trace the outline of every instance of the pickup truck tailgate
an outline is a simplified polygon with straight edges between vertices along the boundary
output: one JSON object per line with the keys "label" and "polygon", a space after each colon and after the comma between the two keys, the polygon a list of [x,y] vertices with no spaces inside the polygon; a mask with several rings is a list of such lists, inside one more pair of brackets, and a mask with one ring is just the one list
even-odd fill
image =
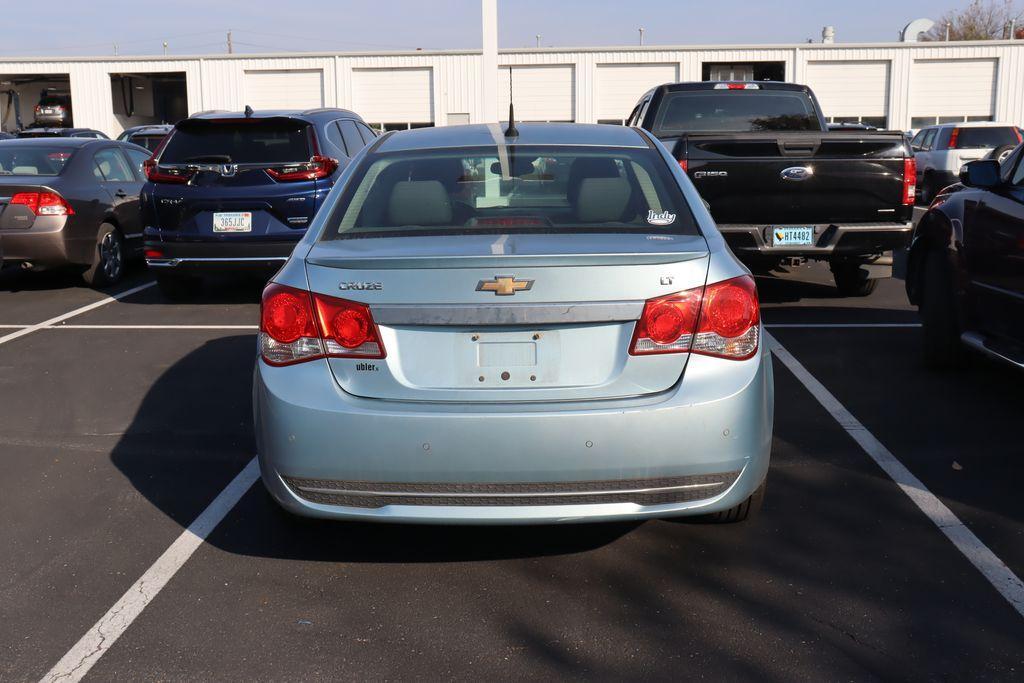
{"label": "pickup truck tailgate", "polygon": [[904,150],[902,137],[896,133],[773,133],[691,134],[674,142],[676,158],[686,160],[690,177],[703,197],[711,205],[711,213],[719,224],[796,224],[862,223],[893,220],[903,198]]}

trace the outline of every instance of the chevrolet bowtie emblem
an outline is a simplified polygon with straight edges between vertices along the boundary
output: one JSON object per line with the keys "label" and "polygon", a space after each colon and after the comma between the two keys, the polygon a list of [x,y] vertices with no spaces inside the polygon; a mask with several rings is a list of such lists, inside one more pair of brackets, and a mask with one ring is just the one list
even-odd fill
{"label": "chevrolet bowtie emblem", "polygon": [[531,289],[533,284],[533,280],[516,280],[514,276],[495,276],[494,280],[481,280],[478,284],[476,290],[492,292],[499,296],[508,296],[513,295],[518,291],[527,291]]}

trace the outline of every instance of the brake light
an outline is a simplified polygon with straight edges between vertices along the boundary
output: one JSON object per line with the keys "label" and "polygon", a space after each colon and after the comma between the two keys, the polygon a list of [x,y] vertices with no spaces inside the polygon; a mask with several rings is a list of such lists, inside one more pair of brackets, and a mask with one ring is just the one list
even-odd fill
{"label": "brake light", "polygon": [[159,183],[182,184],[187,184],[195,172],[187,169],[160,167],[155,155],[144,162],[143,166],[147,179],[152,182]]}
{"label": "brake light", "polygon": [[749,276],[742,276],[710,285],[647,301],[642,314],[635,327],[629,353],[633,355],[644,355],[687,352],[736,360],[748,359],[756,354],[758,348],[760,320],[758,299],[754,279]]}
{"label": "brake light", "polygon": [[960,132],[960,128],[953,128],[950,135],[948,146],[949,149],[957,149],[958,139]]}
{"label": "brake light", "polygon": [[680,159],[679,161],[679,165],[682,170],[684,173],[688,173],[688,161],[685,159]]}
{"label": "brake light", "polygon": [[908,206],[914,206],[916,198],[916,161],[914,157],[904,158],[903,179],[903,187],[902,204]]}
{"label": "brake light", "polygon": [[260,349],[263,360],[272,365],[286,365],[326,357],[381,359],[386,355],[379,333],[368,306],[362,303],[311,293],[298,289],[272,283],[264,291],[261,304]]}
{"label": "brake light", "polygon": [[267,168],[266,173],[279,182],[284,182],[321,179],[331,175],[338,167],[338,161],[332,158],[318,155],[314,155],[308,162],[293,164],[277,168]]}
{"label": "brake light", "polygon": [[718,90],[760,90],[760,85],[753,83],[718,83],[712,88]]}
{"label": "brake light", "polygon": [[24,205],[36,215],[55,215],[59,216],[74,215],[74,211],[68,203],[58,194],[51,192],[18,192],[10,200],[11,205]]}

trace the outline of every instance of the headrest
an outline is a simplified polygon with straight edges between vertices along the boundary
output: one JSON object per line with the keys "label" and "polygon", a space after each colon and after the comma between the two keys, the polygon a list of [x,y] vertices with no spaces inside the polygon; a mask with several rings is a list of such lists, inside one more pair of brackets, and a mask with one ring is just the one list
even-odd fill
{"label": "headrest", "polygon": [[574,209],[577,220],[581,222],[596,223],[618,222],[622,221],[628,207],[631,195],[631,188],[629,182],[624,178],[586,178],[582,180]]}
{"label": "headrest", "polygon": [[568,178],[567,198],[571,204],[576,204],[579,193],[580,185],[585,178],[615,178],[620,176],[618,167],[613,159],[605,157],[580,157],[573,161]]}
{"label": "headrest", "polygon": [[423,181],[402,181],[395,184],[389,200],[388,211],[390,221],[393,226],[410,225],[449,225],[452,220],[452,209],[449,196],[442,183],[436,180],[427,180]]}
{"label": "headrest", "polygon": [[38,175],[38,168],[35,166],[15,166],[12,170],[12,174],[17,175]]}

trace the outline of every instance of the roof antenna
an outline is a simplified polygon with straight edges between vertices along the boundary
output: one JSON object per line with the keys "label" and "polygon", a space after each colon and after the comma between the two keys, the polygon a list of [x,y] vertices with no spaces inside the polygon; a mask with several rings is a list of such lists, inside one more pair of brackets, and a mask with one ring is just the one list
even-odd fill
{"label": "roof antenna", "polygon": [[504,132],[504,136],[510,138],[518,137],[519,133],[515,125],[513,97],[513,68],[511,64],[509,67],[509,78],[510,82],[509,93],[510,97],[509,116],[509,121],[507,129]]}
{"label": "roof antenna", "polygon": [[254,111],[250,105],[246,105],[244,110],[244,114],[246,118],[250,118],[253,115]]}

